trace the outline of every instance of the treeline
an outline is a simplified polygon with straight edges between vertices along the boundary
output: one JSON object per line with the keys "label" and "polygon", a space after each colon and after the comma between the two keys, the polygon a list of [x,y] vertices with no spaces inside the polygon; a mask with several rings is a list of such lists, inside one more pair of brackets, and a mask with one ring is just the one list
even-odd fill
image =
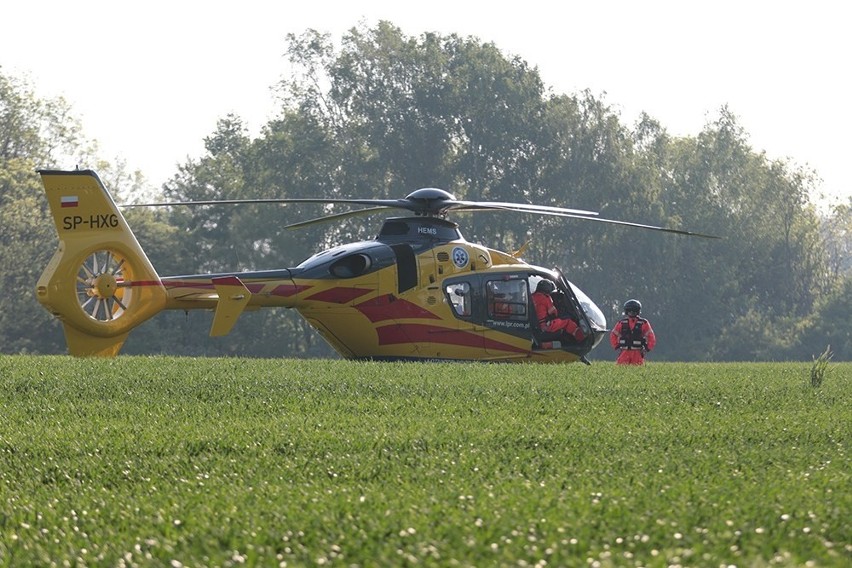
{"label": "treeline", "polygon": [[[524,258],[535,264],[561,267],[569,278],[592,296],[613,323],[624,300],[638,297],[657,331],[659,360],[809,360],[830,345],[836,360],[852,359],[852,264],[852,199],[820,213],[812,201],[818,181],[814,173],[753,150],[732,111],[723,107],[696,137],[672,137],[660,123],[646,114],[630,126],[602,98],[591,93],[554,94],[544,85],[535,67],[475,38],[429,34],[410,38],[389,23],[353,28],[336,48],[330,37],[311,31],[287,38],[291,72],[277,87],[280,113],[252,138],[238,116],[224,116],[207,139],[205,155],[186,162],[160,190],[166,200],[229,199],[263,197],[401,197],[418,187],[441,187],[464,199],[526,202],[597,210],[605,217],[716,234],[724,238],[712,241],[576,220],[484,212],[456,218],[468,240],[511,251],[529,242]],[[36,280],[55,249],[56,240],[35,169],[80,164],[95,169],[121,200],[137,199],[143,180],[101,160],[62,100],[46,101],[0,70],[0,352],[58,353],[65,349],[60,327],[33,298]],[[157,270],[165,275],[293,266],[320,248],[375,236],[382,217],[365,217],[293,231],[281,228],[288,223],[324,215],[328,207],[250,206],[129,210],[126,216]],[[276,310],[244,314],[229,337],[208,339],[210,314],[163,313],[132,333],[123,352],[265,356],[327,356],[333,353],[294,312]],[[602,347],[593,356],[612,358]]]}

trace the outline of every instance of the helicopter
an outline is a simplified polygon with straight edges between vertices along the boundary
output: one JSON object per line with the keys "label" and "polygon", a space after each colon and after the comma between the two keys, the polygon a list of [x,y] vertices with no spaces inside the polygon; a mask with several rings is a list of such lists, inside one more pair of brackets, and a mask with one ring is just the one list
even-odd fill
{"label": "helicopter", "polygon": [[[116,357],[132,330],[163,310],[213,310],[210,337],[226,336],[246,309],[293,308],[344,358],[366,360],[448,360],[551,363],[589,362],[586,357],[608,333],[606,318],[593,301],[558,270],[527,264],[517,252],[507,253],[465,240],[457,224],[447,218],[450,213],[477,211],[508,211],[584,219],[706,238],[718,237],[688,231],[602,218],[594,211],[531,204],[458,200],[444,189],[420,188],[401,199],[261,199],[139,204],[135,206],[161,206],[254,203],[320,203],[363,207],[359,209],[286,225],[293,229],[357,215],[395,210],[408,211],[408,216],[386,218],[374,240],[345,244],[314,254],[293,268],[225,273],[159,276],[106,187],[95,172],[87,169],[43,170],[39,172],[59,239],[58,248],[36,284],[36,299],[62,323],[69,355]],[[550,281],[559,318],[570,318],[582,332],[577,337],[543,331],[532,297],[541,281]]]}

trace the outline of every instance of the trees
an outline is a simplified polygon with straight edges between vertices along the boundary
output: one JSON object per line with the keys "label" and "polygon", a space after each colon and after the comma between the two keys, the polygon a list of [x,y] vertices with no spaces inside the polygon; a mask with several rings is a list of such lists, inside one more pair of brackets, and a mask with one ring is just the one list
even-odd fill
{"label": "trees", "polygon": [[843,275],[852,273],[852,196],[850,196],[846,203],[836,203],[828,214],[822,217],[822,224],[821,233],[825,242],[828,255],[828,268],[830,276],[835,279]]}
{"label": "trees", "polygon": [[0,351],[8,353],[21,352],[59,352],[65,348],[58,324],[37,302],[34,293],[35,283],[54,252],[56,239],[51,220],[39,195],[39,181],[30,160],[16,158],[0,161]]}
{"label": "trees", "polygon": [[[52,219],[49,214],[37,168],[67,167],[68,162],[93,165],[118,197],[139,190],[143,182],[139,174],[126,172],[122,164],[114,165],[96,158],[97,146],[82,135],[82,128],[63,99],[40,99],[26,82],[0,73],[0,351],[7,353],[25,352],[60,353],[66,351],[60,324],[38,304],[35,295],[35,284],[56,249],[57,241]],[[168,240],[171,229],[148,212],[133,215],[134,226],[155,253],[173,249],[163,240]]]}
{"label": "trees", "polygon": [[811,316],[806,319],[794,347],[799,358],[816,357],[829,346],[836,360],[852,360],[852,328],[849,324],[849,315],[852,311],[852,275],[847,274],[838,281],[834,289],[820,300]]}
{"label": "trees", "polygon": [[[223,116],[205,142],[206,154],[183,165],[162,190],[173,200],[263,197],[397,197],[423,186],[441,187],[467,199],[527,202],[599,210],[602,216],[722,235],[722,241],[707,241],[576,220],[521,215],[477,214],[460,219],[466,238],[509,251],[532,239],[526,258],[539,265],[557,266],[598,301],[612,322],[629,296],[641,298],[661,340],[655,355],[661,359],[808,358],[813,343],[829,339],[845,345],[831,330],[847,296],[848,205],[824,224],[809,201],[815,175],[753,151],[735,115],[724,106],[696,137],[675,138],[650,115],[628,127],[604,99],[587,91],[572,95],[547,93],[534,67],[474,38],[428,34],[410,38],[390,23],[351,29],[336,51],[329,37],[312,31],[288,39],[293,73],[279,85],[280,113],[251,139],[238,116]],[[176,208],[161,212],[135,211],[127,214],[155,266],[162,274],[290,267],[320,248],[373,237],[380,223],[378,217],[361,217],[293,232],[281,228],[288,222],[316,217],[340,209],[318,206]],[[30,162],[3,161],[4,208],[6,250],[0,249],[7,289],[26,296],[53,248],[41,242],[55,238],[42,215],[33,167],[48,165],[60,146],[85,147],[74,128],[59,128],[63,113],[41,114],[25,109],[48,108],[6,82],[0,93],[22,121],[0,114],[0,148]],[[319,336],[294,314],[276,311],[243,315],[231,337],[213,342],[205,338],[209,324],[204,315],[171,314],[150,321],[128,341],[127,352],[234,353],[253,355],[330,355]],[[59,341],[31,336],[12,349],[55,350]],[[136,182],[118,169],[109,178],[126,189]],[[32,318],[47,323],[51,319],[33,303]],[[16,325],[9,317],[0,321],[0,335]],[[16,272],[19,258],[35,259]],[[797,335],[778,337],[782,325]],[[36,141],[47,133],[54,138],[40,146]]]}
{"label": "trees", "polygon": [[[399,197],[414,189],[429,186],[447,188],[463,199],[516,200],[520,191],[528,197],[535,187],[529,166],[543,119],[543,86],[537,72],[520,59],[506,59],[493,44],[483,44],[472,38],[426,34],[419,38],[408,38],[389,22],[380,22],[374,29],[354,28],[343,40],[340,53],[335,53],[327,37],[310,32],[299,38],[291,37],[291,61],[304,71],[280,86],[286,95],[285,120],[274,123],[278,139],[298,140],[282,134],[280,127],[304,126],[308,121],[321,134],[307,137],[327,162],[323,171],[315,171],[317,182],[312,194]],[[488,220],[472,219],[466,226],[468,237],[476,239],[500,233],[508,242],[519,241],[513,219],[494,217]],[[293,114],[299,114],[304,122],[295,121]]]}
{"label": "trees", "polygon": [[33,293],[35,282],[55,249],[56,237],[40,189],[40,182],[35,172],[36,165],[49,166],[63,154],[73,152],[80,142],[79,125],[70,118],[68,105],[61,99],[45,100],[37,98],[26,82],[4,75],[0,69],[0,348],[5,352],[57,352],[64,347],[59,327],[38,303]]}

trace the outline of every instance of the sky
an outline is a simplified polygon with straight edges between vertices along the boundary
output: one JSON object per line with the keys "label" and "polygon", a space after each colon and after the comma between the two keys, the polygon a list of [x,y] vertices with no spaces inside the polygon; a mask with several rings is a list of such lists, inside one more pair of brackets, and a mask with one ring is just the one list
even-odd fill
{"label": "sky", "polygon": [[518,56],[537,69],[552,93],[575,94],[587,89],[605,100],[630,126],[644,110],[675,136],[696,136],[724,105],[737,117],[755,151],[815,171],[822,180],[816,190],[834,200],[852,197],[852,169],[848,166],[852,133],[852,81],[848,78],[852,41],[846,7],[839,1],[695,0],[615,0],[505,3],[492,1],[291,1],[149,0],[143,3],[94,0],[9,0],[0,14],[0,65],[4,74],[27,78],[39,98],[65,97],[82,124],[85,135],[97,140],[104,159],[123,159],[131,170],[138,169],[157,187],[177,172],[177,165],[203,155],[203,139],[215,130],[217,120],[230,112],[240,116],[254,135],[277,112],[272,89],[287,73],[286,35],[311,29],[330,34],[335,41],[354,26],[388,20],[410,37],[429,32],[470,36],[495,44],[507,57]]}

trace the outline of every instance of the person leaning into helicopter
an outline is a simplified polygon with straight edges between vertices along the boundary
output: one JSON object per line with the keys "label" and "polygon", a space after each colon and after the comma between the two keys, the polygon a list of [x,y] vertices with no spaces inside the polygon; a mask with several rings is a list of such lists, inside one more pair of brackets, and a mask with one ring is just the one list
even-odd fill
{"label": "person leaning into helicopter", "polygon": [[610,342],[613,348],[619,351],[616,363],[624,365],[644,365],[645,354],[653,349],[656,343],[656,337],[649,321],[639,316],[641,309],[641,304],[638,300],[630,299],[623,306],[624,316],[613,328],[610,334]]}
{"label": "person leaning into helicopter", "polygon": [[541,330],[548,333],[554,333],[563,332],[577,341],[582,341],[585,336],[582,330],[575,321],[569,318],[560,318],[556,307],[551,295],[556,289],[555,285],[551,280],[541,279],[537,285],[536,290],[532,295],[532,299],[534,304],[539,324]]}

